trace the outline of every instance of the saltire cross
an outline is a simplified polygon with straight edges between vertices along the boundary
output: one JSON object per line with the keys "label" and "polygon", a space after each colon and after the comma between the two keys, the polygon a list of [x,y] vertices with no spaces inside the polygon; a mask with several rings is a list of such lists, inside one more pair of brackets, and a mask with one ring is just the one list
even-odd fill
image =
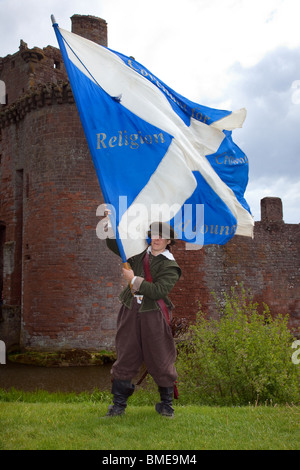
{"label": "saltire cross", "polygon": [[245,108],[235,112],[210,108],[191,101],[175,92],[136,60],[60,28],[52,16],[53,25],[62,55],[105,202],[111,212],[110,216],[123,262],[145,249],[147,234],[150,224],[155,221],[167,222],[174,228],[178,238],[192,245],[225,244],[236,234],[252,237],[254,221],[244,195],[248,182],[248,160],[245,154],[232,140],[232,130],[243,125],[246,115]]}

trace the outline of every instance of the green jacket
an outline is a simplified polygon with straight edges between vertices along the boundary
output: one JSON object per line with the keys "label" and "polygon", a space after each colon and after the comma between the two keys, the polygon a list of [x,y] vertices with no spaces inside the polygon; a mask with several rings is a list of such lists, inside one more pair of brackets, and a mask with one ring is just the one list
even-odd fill
{"label": "green jacket", "polygon": [[[162,255],[154,256],[150,254],[150,270],[153,282],[149,282],[145,280],[141,283],[139,290],[136,294],[144,295],[139,311],[143,312],[156,310],[160,308],[155,300],[163,299],[166,305],[171,310],[174,306],[168,296],[168,295],[181,276],[181,270],[175,260],[171,260]],[[130,258],[128,261],[135,275],[138,276],[145,277],[143,267],[143,260],[146,250],[143,251],[143,252]],[[126,307],[131,308],[133,299],[133,295],[128,284],[121,293],[119,297],[120,300]],[[113,252],[119,255],[117,244],[115,239],[106,239],[107,245]]]}

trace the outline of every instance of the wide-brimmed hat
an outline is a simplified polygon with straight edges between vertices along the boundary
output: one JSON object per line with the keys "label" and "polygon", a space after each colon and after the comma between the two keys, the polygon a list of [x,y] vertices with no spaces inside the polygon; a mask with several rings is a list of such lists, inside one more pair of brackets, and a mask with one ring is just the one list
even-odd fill
{"label": "wide-brimmed hat", "polygon": [[175,242],[176,237],[177,239],[177,235],[173,228],[167,223],[163,222],[153,222],[150,226],[148,233],[148,236],[150,239],[154,236],[158,236],[164,239],[170,239],[171,241],[172,246]]}

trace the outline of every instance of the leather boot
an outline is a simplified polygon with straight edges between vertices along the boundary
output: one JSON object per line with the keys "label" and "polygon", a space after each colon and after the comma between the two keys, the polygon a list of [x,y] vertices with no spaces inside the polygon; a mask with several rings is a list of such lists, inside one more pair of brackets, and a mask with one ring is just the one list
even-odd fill
{"label": "leather boot", "polygon": [[127,401],[129,397],[133,394],[135,388],[131,381],[114,379],[113,382],[111,391],[113,395],[113,405],[109,406],[109,408],[106,416],[112,417],[115,416],[119,416],[125,414],[125,410],[127,406]]}
{"label": "leather boot", "polygon": [[159,392],[160,394],[161,402],[156,404],[155,408],[158,413],[163,416],[172,417],[174,416],[174,410],[172,406],[173,401],[174,387],[158,387]]}

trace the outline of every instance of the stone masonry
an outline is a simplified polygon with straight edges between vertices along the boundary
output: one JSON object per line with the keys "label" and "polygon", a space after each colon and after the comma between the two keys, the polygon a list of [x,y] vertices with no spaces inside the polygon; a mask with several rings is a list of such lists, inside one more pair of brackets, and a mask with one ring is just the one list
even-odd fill
{"label": "stone masonry", "polygon": [[[99,221],[96,211],[103,199],[59,49],[51,46],[29,49],[25,42],[21,40],[19,51],[0,59],[0,79],[6,84],[6,103],[0,106],[0,287],[3,291],[3,304],[0,314],[0,340],[5,342],[8,350],[16,348],[47,350],[70,349],[113,349],[117,314],[119,309],[118,296],[123,282],[120,273],[121,261],[107,250],[105,242],[96,237],[96,227]],[[255,223],[254,239],[235,236],[226,246],[208,246],[198,251],[186,251],[184,243],[178,241],[173,252],[183,271],[183,276],[172,293],[172,299],[176,306],[175,316],[195,321],[199,301],[207,315],[215,316],[215,307],[211,291],[220,295],[241,282],[252,291],[256,301],[267,303],[273,313],[289,313],[291,326],[298,327],[300,322],[299,251],[299,224],[284,224],[281,200],[277,198],[266,198],[261,201],[261,221]],[[107,45],[107,25],[104,20],[90,16],[73,15],[72,19],[72,31],[102,45]]]}
{"label": "stone masonry", "polygon": [[212,292],[221,300],[224,293],[230,293],[231,287],[236,287],[242,283],[246,289],[250,289],[255,301],[259,303],[261,310],[264,302],[269,306],[273,315],[280,314],[289,314],[289,325],[294,328],[299,328],[300,324],[300,230],[300,224],[285,224],[282,218],[282,203],[280,198],[270,198],[261,199],[261,222],[255,222],[253,239],[246,237],[236,236],[223,246],[209,245],[198,251],[187,252],[183,243],[178,244],[176,258],[183,270],[182,284],[177,286],[173,292],[173,298],[176,305],[181,305],[180,315],[193,320],[200,303],[204,312],[212,317],[216,315],[216,307]]}

